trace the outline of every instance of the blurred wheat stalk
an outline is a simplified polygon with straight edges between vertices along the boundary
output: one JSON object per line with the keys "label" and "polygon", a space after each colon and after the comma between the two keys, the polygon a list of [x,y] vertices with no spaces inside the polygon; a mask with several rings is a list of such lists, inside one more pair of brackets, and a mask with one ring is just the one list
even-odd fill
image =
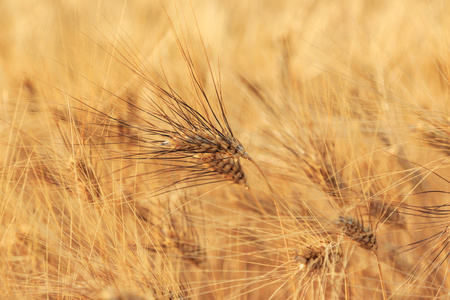
{"label": "blurred wheat stalk", "polygon": [[278,1],[165,3],[157,1],[121,1],[95,4],[88,1],[60,2],[42,0],[33,2],[3,1],[0,5],[0,87],[2,92],[0,104],[0,254],[1,298],[138,299],[360,299],[366,297],[381,299],[447,299],[450,293],[449,274],[449,189],[450,77],[448,7],[447,2],[359,1]]}

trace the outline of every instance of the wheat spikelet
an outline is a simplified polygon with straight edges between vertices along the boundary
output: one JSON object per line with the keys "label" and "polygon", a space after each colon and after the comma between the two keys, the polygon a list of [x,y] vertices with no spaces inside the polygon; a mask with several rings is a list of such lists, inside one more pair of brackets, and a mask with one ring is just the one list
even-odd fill
{"label": "wheat spikelet", "polygon": [[240,163],[238,159],[224,155],[220,153],[206,153],[204,154],[193,156],[201,160],[206,167],[213,172],[222,175],[225,180],[232,181],[233,183],[246,185],[247,181],[246,176],[243,171]]}
{"label": "wheat spikelet", "polygon": [[135,216],[142,220],[145,228],[149,228],[149,240],[144,240],[143,243],[133,243],[131,247],[136,248],[142,247],[157,256],[162,253],[166,253],[171,258],[178,258],[196,267],[201,267],[207,261],[206,250],[199,233],[197,225],[194,221],[197,213],[193,212],[185,195],[184,196],[170,197],[167,201],[155,200],[144,206],[142,203],[135,203],[134,212]]}
{"label": "wheat spikelet", "polygon": [[249,157],[241,143],[234,137],[227,134],[216,133],[215,135],[209,131],[201,131],[197,129],[189,132],[185,132],[181,137],[174,136],[162,143],[161,146],[169,148],[169,152],[199,153],[219,153],[227,155],[231,157],[237,158],[241,157],[247,160]]}
{"label": "wheat spikelet", "polygon": [[176,249],[178,256],[184,260],[193,264],[198,267],[200,267],[205,264],[206,260],[205,259],[205,250],[199,245],[197,241],[193,240],[188,240],[184,235],[186,234],[180,234],[171,232],[166,235],[166,238],[161,246],[167,250],[172,249]]}
{"label": "wheat spikelet", "polygon": [[195,228],[189,220],[185,212],[183,212],[182,216],[176,218],[171,216],[169,220],[169,224],[161,229],[161,232],[163,236],[162,247],[168,250],[173,249],[177,252],[177,256],[193,264],[198,267],[200,267],[205,264],[206,260],[205,256],[206,252],[200,243],[198,234],[195,230]]}
{"label": "wheat spikelet", "polygon": [[372,251],[377,251],[378,245],[375,232],[371,230],[369,225],[365,228],[358,220],[352,217],[340,216],[335,222],[341,233],[354,242],[359,246],[364,249]]}
{"label": "wheat spikelet", "polygon": [[339,192],[344,186],[339,180],[336,167],[336,158],[330,154],[334,153],[336,147],[334,141],[321,142],[318,138],[314,139],[310,138],[310,143],[308,146],[308,151],[302,151],[300,154],[300,158],[305,162],[305,173],[312,182],[316,184],[326,193],[335,197],[339,196]]}

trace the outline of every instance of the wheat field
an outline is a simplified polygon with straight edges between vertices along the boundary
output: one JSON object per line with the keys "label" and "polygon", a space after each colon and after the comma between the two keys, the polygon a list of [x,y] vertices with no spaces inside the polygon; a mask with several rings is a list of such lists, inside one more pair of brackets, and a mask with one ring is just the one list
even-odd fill
{"label": "wheat field", "polygon": [[450,9],[448,1],[365,0],[199,1],[109,1],[5,0],[0,2],[0,259],[0,299],[449,299],[450,293]]}

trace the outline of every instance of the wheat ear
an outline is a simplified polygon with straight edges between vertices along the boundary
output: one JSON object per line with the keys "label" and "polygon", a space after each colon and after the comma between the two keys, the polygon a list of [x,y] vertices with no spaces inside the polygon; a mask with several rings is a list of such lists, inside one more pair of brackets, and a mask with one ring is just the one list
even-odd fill
{"label": "wheat ear", "polygon": [[342,234],[354,242],[360,247],[367,250],[375,252],[378,247],[378,245],[375,232],[371,230],[370,225],[364,228],[363,224],[353,217],[339,216],[340,217],[336,220],[336,224]]}
{"label": "wheat ear", "polygon": [[341,263],[343,254],[342,253],[342,249],[339,245],[334,242],[326,241],[320,241],[303,248],[296,252],[294,259],[300,263],[299,268],[301,270],[314,271],[325,270],[323,271],[334,269],[337,265]]}

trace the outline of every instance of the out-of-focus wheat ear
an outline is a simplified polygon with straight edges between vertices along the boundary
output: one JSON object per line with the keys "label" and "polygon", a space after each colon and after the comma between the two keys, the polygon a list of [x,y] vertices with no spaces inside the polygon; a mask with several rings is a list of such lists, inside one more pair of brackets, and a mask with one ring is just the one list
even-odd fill
{"label": "out-of-focus wheat ear", "polygon": [[163,228],[162,231],[164,238],[162,245],[165,249],[169,250],[174,250],[180,258],[196,266],[197,267],[201,267],[206,261],[205,256],[206,250],[199,244],[198,240],[198,236],[193,232],[188,231],[186,228],[180,228],[179,224],[170,224],[167,228]]}
{"label": "out-of-focus wheat ear", "polygon": [[347,197],[343,197],[342,190],[349,190],[342,178],[342,170],[345,165],[344,161],[339,161],[344,157],[333,155],[333,153],[339,153],[336,150],[336,143],[332,139],[324,139],[312,133],[307,139],[303,138],[296,140],[292,137],[288,137],[294,144],[288,144],[284,142],[284,147],[301,163],[300,168],[305,175],[315,187],[331,197],[328,198],[331,206],[337,209],[341,209],[348,204]]}
{"label": "out-of-focus wheat ear", "polygon": [[342,265],[342,260],[343,256],[342,247],[337,243],[333,241],[319,241],[296,251],[296,255],[294,259],[299,262],[299,269],[308,272],[319,272],[326,273],[333,270]]}
{"label": "out-of-focus wheat ear", "polygon": [[169,250],[174,250],[181,259],[194,265],[199,268],[204,265],[206,261],[206,251],[201,244],[199,235],[197,229],[192,222],[190,217],[191,213],[187,206],[183,206],[175,213],[169,208],[167,213],[168,217],[166,225],[161,228],[161,232],[163,236],[162,246]]}
{"label": "out-of-focus wheat ear", "polygon": [[90,202],[92,202],[101,198],[102,194],[99,182],[98,177],[92,166],[86,159],[82,158],[77,158],[71,157],[67,163],[67,168],[72,171],[76,184],[77,182],[79,190],[84,190],[87,197]]}
{"label": "out-of-focus wheat ear", "polygon": [[445,119],[432,119],[424,118],[422,115],[420,118],[424,121],[418,124],[416,130],[423,136],[423,140],[431,146],[436,148],[444,152],[445,154],[450,155],[450,116]]}
{"label": "out-of-focus wheat ear", "polygon": [[335,223],[339,230],[341,234],[355,243],[360,247],[369,251],[376,252],[378,248],[378,244],[375,231],[373,231],[369,225],[366,227],[359,221],[355,218],[346,216],[339,216]]}

